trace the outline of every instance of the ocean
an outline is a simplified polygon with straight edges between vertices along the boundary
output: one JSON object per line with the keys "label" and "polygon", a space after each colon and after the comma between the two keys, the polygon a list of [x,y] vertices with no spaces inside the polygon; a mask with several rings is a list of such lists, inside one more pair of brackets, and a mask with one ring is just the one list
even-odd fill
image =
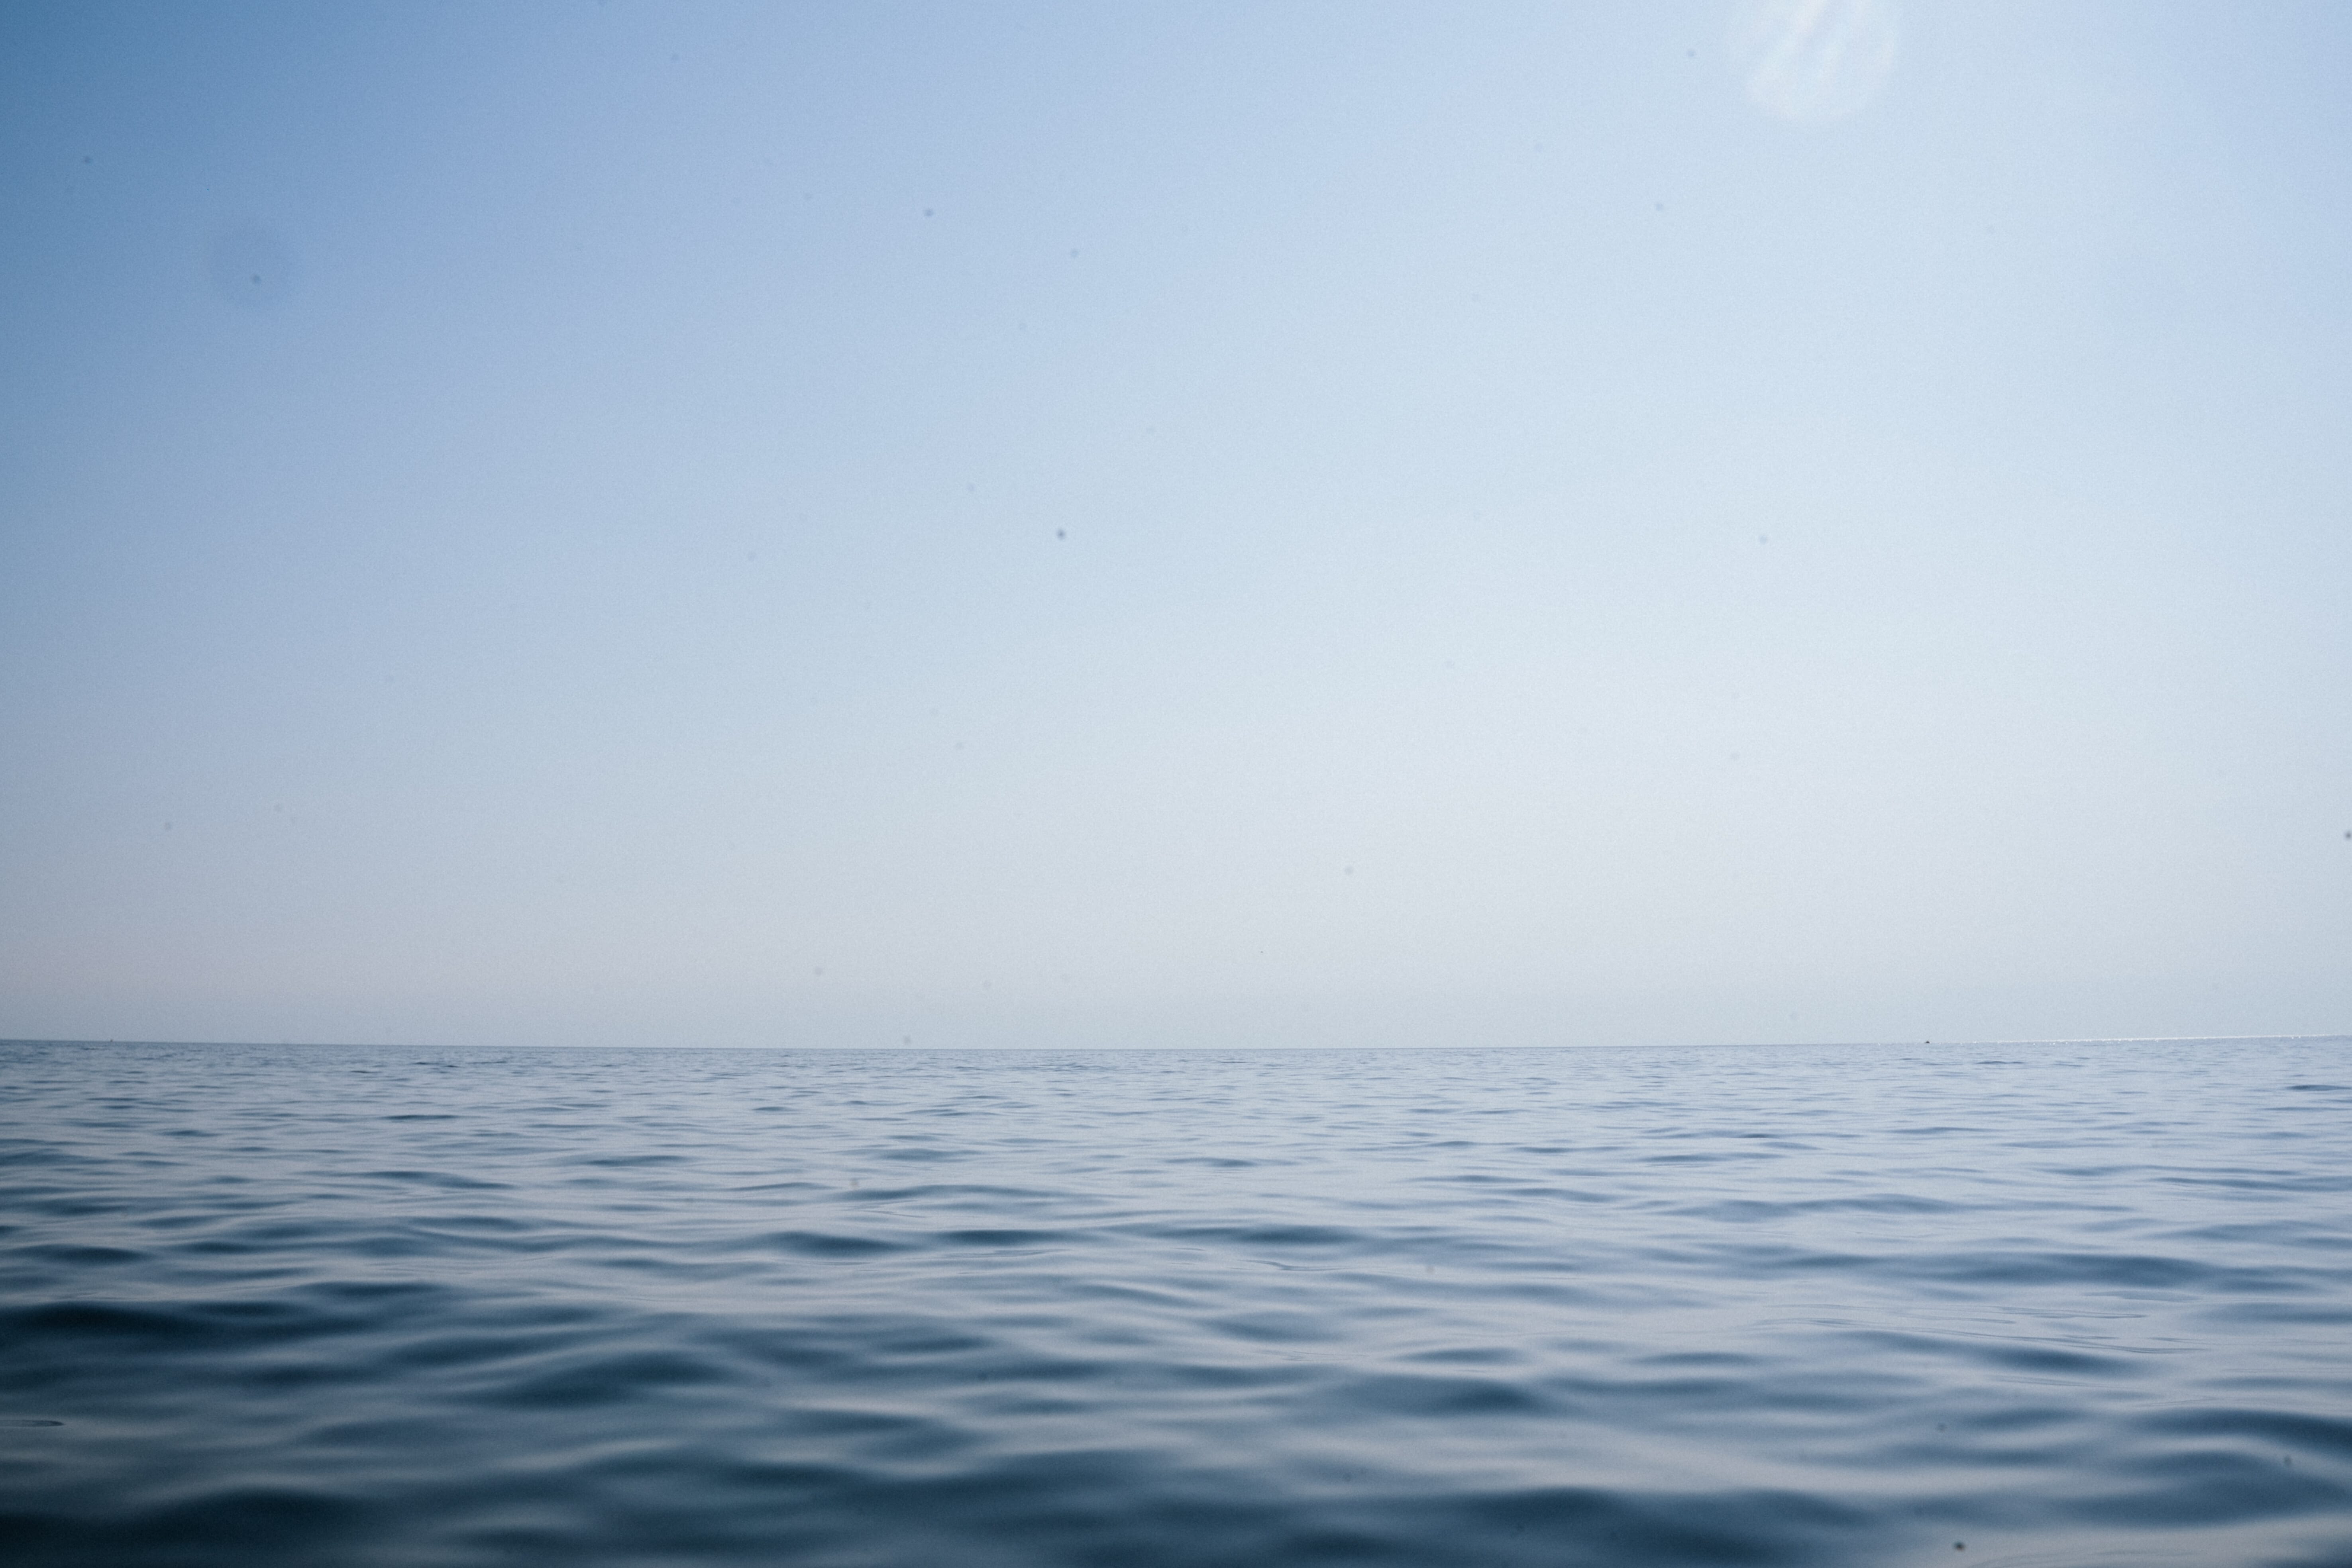
{"label": "ocean", "polygon": [[1517,1050],[1016,1053],[456,1049],[13,1043],[0,1048],[0,1552],[11,1567],[809,1564],[809,1568],[1244,1568],[1247,1565],[2352,1564],[2352,1038],[2069,1044]]}

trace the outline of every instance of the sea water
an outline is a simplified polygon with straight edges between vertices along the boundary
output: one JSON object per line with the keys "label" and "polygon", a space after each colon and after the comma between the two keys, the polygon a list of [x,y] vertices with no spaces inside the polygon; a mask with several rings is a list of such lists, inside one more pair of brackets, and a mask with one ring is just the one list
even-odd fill
{"label": "sea water", "polygon": [[2306,1039],[1896,1047],[1093,1053],[395,1049],[8,1044],[0,1062],[0,1556],[12,1565],[915,1565],[2247,1564],[2352,1564],[2352,1040]]}

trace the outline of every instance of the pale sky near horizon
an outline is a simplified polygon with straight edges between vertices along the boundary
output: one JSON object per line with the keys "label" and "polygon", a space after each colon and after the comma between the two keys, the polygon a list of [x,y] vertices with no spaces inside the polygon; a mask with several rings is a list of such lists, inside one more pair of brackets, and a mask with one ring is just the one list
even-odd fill
{"label": "pale sky near horizon", "polygon": [[2334,5],[10,5],[0,32],[0,1037],[557,1044],[1561,1044],[2333,1033],[2352,1024],[2352,11]]}

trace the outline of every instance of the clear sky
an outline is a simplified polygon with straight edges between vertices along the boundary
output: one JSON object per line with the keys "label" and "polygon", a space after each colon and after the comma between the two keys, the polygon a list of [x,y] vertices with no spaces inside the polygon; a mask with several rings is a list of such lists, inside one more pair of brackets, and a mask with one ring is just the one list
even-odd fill
{"label": "clear sky", "polygon": [[0,26],[0,1036],[557,1044],[1516,1044],[2248,1034],[2352,1029],[2352,9],[2338,5],[1648,4],[100,5],[15,4]]}

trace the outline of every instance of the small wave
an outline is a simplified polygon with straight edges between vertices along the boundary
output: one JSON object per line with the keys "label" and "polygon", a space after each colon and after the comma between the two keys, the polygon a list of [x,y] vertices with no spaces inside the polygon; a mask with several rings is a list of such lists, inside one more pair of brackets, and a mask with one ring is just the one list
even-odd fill
{"label": "small wave", "polygon": [[868,1236],[796,1230],[767,1232],[757,1238],[759,1245],[804,1257],[838,1259],[880,1257],[908,1250],[908,1244]]}

